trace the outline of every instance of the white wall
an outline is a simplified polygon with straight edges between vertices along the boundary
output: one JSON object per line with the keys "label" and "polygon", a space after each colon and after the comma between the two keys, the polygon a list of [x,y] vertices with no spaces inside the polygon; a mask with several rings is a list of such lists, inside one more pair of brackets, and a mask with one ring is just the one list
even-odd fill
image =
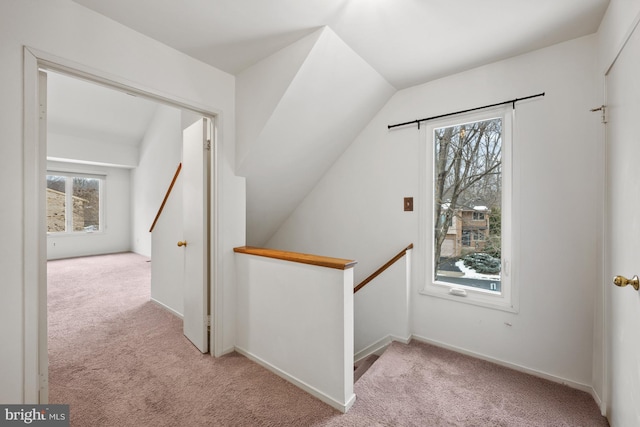
{"label": "white wall", "polygon": [[131,245],[134,252],[151,257],[151,234],[149,230],[153,222],[182,157],[182,141],[181,110],[165,105],[159,105],[152,119],[140,145],[138,166],[131,172],[132,188],[132,240]]}
{"label": "white wall", "polygon": [[233,348],[235,292],[232,247],[244,244],[243,206],[244,202],[244,180],[234,177],[234,77],[193,59],[68,0],[23,0],[0,2],[0,131],[0,182],[13,184],[1,186],[0,193],[3,202],[0,206],[0,235],[13,245],[0,247],[0,263],[2,295],[0,299],[0,379],[0,403],[19,403],[32,397],[32,391],[25,388],[23,382],[25,353],[25,312],[32,318],[35,301],[23,300],[27,287],[32,288],[23,268],[25,257],[34,255],[24,253],[25,246],[32,251],[36,243],[24,240],[27,213],[23,210],[25,176],[33,176],[33,164],[23,163],[23,80],[23,47],[27,45],[65,63],[136,88],[191,105],[203,110],[218,113],[220,205],[220,242],[214,255],[218,267],[215,273],[220,286],[217,304],[226,309],[219,312],[224,316],[223,329],[216,339],[221,349]]}
{"label": "white wall", "polygon": [[[354,259],[358,260],[356,284],[407,244],[414,242],[412,305],[412,332],[418,337],[532,371],[588,389],[592,381],[593,309],[598,259],[596,250],[598,222],[596,211],[600,201],[592,189],[598,185],[596,170],[600,164],[598,145],[599,118],[588,111],[597,104],[595,70],[596,41],[593,35],[475,69],[398,92],[370,123],[269,242],[269,247]],[[403,212],[403,197],[413,196],[419,209],[421,197],[429,197],[419,193],[419,145],[427,142],[423,127],[419,132],[415,126],[389,132],[387,125],[534,94],[546,91],[546,97],[517,104],[514,143],[515,192],[520,203],[516,206],[519,254],[514,264],[520,289],[520,313],[514,314],[418,294],[422,286],[418,272],[429,250],[419,245],[419,211]]]}
{"label": "white wall", "polygon": [[55,171],[97,174],[106,176],[103,188],[103,228],[102,232],[64,235],[58,234],[51,234],[47,236],[47,259],[54,259],[129,251],[130,247],[130,173],[128,169],[112,168],[97,166],[56,162],[48,162],[48,168]]}
{"label": "white wall", "polygon": [[353,268],[341,270],[238,253],[236,257],[238,292],[236,349],[332,406],[344,412],[352,405],[355,399],[353,392]]}
{"label": "white wall", "polygon": [[[239,126],[238,141],[243,157],[238,163],[238,172],[247,178],[247,240],[250,245],[263,246],[300,202],[349,145],[359,132],[396,90],[327,26],[314,33],[243,71],[237,78],[237,115]],[[302,55],[304,49],[311,49],[306,55]]]}
{"label": "white wall", "polygon": [[354,294],[354,343],[355,361],[358,361],[376,352],[376,354],[393,340],[407,343],[410,339],[410,320],[409,316],[411,281],[411,258],[413,250],[408,250],[404,256],[382,273]]}
{"label": "white wall", "polygon": [[102,141],[90,140],[73,136],[48,132],[47,137],[47,158],[62,159],[66,161],[72,161],[118,167],[133,168],[137,166],[138,160],[138,148],[129,144],[115,144]]}

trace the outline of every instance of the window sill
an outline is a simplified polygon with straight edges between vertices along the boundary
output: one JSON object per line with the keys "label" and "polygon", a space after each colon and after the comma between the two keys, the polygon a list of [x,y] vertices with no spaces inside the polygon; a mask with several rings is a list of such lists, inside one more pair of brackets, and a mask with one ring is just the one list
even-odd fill
{"label": "window sill", "polygon": [[[464,288],[466,292],[467,296],[460,296],[449,293],[450,289],[457,288],[453,286],[448,286],[435,284],[426,287],[419,291],[419,294],[458,302],[460,303],[473,305],[490,309],[498,310],[513,313],[518,313],[520,309],[511,302],[499,297],[489,296],[487,292],[475,291]],[[491,301],[491,299],[495,299],[497,301]]]}
{"label": "window sill", "polygon": [[91,232],[47,232],[47,237],[53,237],[57,238],[62,237],[78,237],[92,235],[103,235],[106,233],[103,231],[93,231]]}

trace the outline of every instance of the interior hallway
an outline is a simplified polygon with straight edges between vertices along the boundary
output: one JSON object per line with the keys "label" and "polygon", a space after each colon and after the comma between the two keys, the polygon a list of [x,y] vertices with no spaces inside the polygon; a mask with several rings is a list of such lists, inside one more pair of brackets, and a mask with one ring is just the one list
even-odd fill
{"label": "interior hallway", "polygon": [[149,300],[150,264],[147,258],[132,253],[49,261],[48,266],[50,386],[50,403],[69,403],[72,426],[169,426],[184,425],[321,426],[423,425],[578,426],[607,426],[593,399],[586,393],[439,348],[419,343],[408,345],[394,344],[354,386],[358,398],[352,409],[344,415],[244,357],[234,353],[216,359],[202,354],[182,335],[182,320]]}

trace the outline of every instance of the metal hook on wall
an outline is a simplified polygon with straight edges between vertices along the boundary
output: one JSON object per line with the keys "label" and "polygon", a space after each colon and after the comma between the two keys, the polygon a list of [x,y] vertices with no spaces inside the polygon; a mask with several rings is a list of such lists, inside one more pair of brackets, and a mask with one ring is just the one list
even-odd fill
{"label": "metal hook on wall", "polygon": [[602,106],[595,108],[593,108],[589,111],[594,112],[601,111],[601,120],[603,124],[606,124],[607,123],[606,118],[606,106],[604,105],[600,105]]}

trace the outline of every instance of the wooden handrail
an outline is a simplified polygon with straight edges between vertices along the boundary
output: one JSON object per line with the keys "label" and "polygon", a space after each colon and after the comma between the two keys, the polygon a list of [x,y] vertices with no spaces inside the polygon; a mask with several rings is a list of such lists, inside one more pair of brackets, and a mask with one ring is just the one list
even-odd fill
{"label": "wooden handrail", "polygon": [[354,288],[354,294],[357,292],[374,279],[392,265],[400,259],[405,255],[407,251],[413,249],[413,244],[410,244],[396,255],[394,257],[364,280]]}
{"label": "wooden handrail", "polygon": [[314,265],[324,267],[345,270],[354,267],[357,261],[351,260],[327,257],[323,256],[277,250],[273,249],[246,246],[234,248],[234,252],[271,258],[294,262]]}
{"label": "wooden handrail", "polygon": [[150,228],[148,232],[152,232],[162,212],[170,194],[175,183],[180,173],[182,167],[182,163],[179,164],[170,185],[167,191],[160,207]]}

